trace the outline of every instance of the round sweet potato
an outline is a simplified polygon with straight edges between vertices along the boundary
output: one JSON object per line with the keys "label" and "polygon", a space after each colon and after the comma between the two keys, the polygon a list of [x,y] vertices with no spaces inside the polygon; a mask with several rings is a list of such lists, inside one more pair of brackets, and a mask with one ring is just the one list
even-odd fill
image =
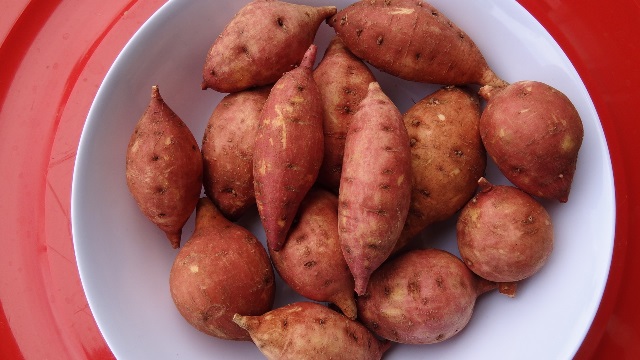
{"label": "round sweet potato", "polygon": [[480,93],[487,101],[487,105],[481,116],[480,125],[480,133],[487,152],[507,179],[519,188],[534,196],[551,199],[556,199],[562,202],[568,201],[569,194],[576,168],[579,150],[581,146],[584,134],[583,124],[578,112],[568,97],[558,90],[546,84],[536,81],[520,81],[503,88],[495,88],[487,86],[480,89]]}
{"label": "round sweet potato", "polygon": [[275,281],[273,269],[266,251],[260,242],[246,229],[227,220],[216,208],[208,198],[202,198],[198,203],[196,214],[196,227],[192,236],[179,251],[170,272],[169,282],[171,295],[180,314],[195,328],[205,333],[222,339],[239,340],[250,340],[249,334],[232,321],[233,315],[238,312],[249,315],[260,315],[272,309],[275,295]]}
{"label": "round sweet potato", "polygon": [[482,177],[479,181],[481,190],[461,211],[457,224],[457,236],[458,246],[462,259],[471,270],[483,278],[497,282],[515,282],[532,276],[546,263],[553,249],[553,229],[551,217],[542,205],[529,195],[515,187],[503,185],[499,186],[491,184]]}
{"label": "round sweet potato", "polygon": [[477,296],[485,292],[496,288],[496,284],[480,278],[468,269],[462,261],[452,254],[440,249],[419,249],[407,252],[387,262],[374,272],[370,279],[366,295],[358,297],[358,307],[359,319],[372,331],[383,338],[400,343],[413,344],[427,344],[440,342],[450,338],[460,332],[471,319]]}

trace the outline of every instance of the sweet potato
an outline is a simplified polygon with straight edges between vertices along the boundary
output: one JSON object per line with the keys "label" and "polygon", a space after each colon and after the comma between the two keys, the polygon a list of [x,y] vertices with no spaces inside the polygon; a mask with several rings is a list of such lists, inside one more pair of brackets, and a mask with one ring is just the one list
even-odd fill
{"label": "sweet potato", "polygon": [[298,209],[300,203],[316,180],[322,162],[324,143],[322,123],[323,114],[321,97],[311,73],[317,50],[316,45],[311,45],[299,67],[285,74],[273,87],[261,113],[258,132],[255,145],[253,163],[254,187],[257,206],[266,235],[268,247],[276,252],[284,245],[289,229]]}
{"label": "sweet potato", "polygon": [[240,10],[214,42],[208,53],[203,70],[203,89],[209,88],[222,92],[235,92],[251,87],[273,84],[286,72],[291,70],[300,63],[304,54],[313,41],[320,24],[327,18],[336,13],[336,6],[316,7],[294,4],[276,0],[254,0]]}
{"label": "sweet potato", "polygon": [[348,318],[356,319],[356,308],[354,294],[354,281],[342,253],[338,232],[338,197],[330,192],[320,188],[312,188],[300,205],[297,223],[292,226],[287,241],[280,251],[270,251],[271,258],[275,268],[283,279],[296,292],[309,299],[322,302],[326,301],[335,304]]}
{"label": "sweet potato", "polygon": [[308,302],[296,302],[271,311],[261,316],[245,316],[238,314],[234,316],[234,321],[250,333],[253,341],[267,359],[274,360],[324,359],[365,360],[381,359],[382,355],[389,347],[391,343],[378,340],[374,335],[361,324],[342,315],[320,304]]}
{"label": "sweet potato", "polygon": [[128,187],[142,213],[165,233],[173,248],[178,248],[181,241],[182,228],[195,209],[202,189],[202,159],[199,146],[189,128],[164,101],[160,94],[158,86],[153,86],[148,107],[136,125],[128,145],[126,157],[126,177]]}
{"label": "sweet potato", "polygon": [[382,265],[371,277],[366,295],[358,298],[358,308],[359,318],[368,328],[379,336],[396,342],[410,344],[428,344],[440,342],[450,338],[460,332],[470,322],[477,297],[486,292],[496,288],[496,284],[480,278],[470,271],[460,259],[444,250],[434,249],[419,249],[407,252]]}
{"label": "sweet potato", "polygon": [[202,149],[204,172],[203,180],[205,193],[228,219],[235,221],[245,213],[248,208],[255,204],[255,197],[253,183],[253,154],[260,113],[269,94],[270,88],[263,87],[256,89],[242,91],[225,96],[215,108],[209,120],[203,136]]}
{"label": "sweet potato", "polygon": [[324,159],[318,177],[318,182],[336,193],[339,188],[344,152],[344,144],[348,128],[359,104],[366,95],[369,83],[376,81],[374,76],[367,66],[347,49],[340,38],[334,37],[330,43],[321,62],[315,70],[313,75],[322,96],[324,108],[324,128],[325,144]]}
{"label": "sweet potato", "polygon": [[461,211],[456,227],[458,247],[463,261],[473,272],[486,279],[498,282],[516,282],[531,276],[541,269],[551,255],[554,241],[552,220],[545,208],[532,197],[515,187],[504,185],[497,186],[489,183],[485,178],[480,178],[479,183],[481,190]]}
{"label": "sweet potato", "polygon": [[487,152],[507,179],[524,191],[534,196],[567,202],[576,168],[578,155],[584,135],[583,125],[579,114],[569,98],[560,91],[546,84],[536,81],[520,81],[503,88],[497,88],[486,86],[480,89],[480,95],[488,101],[480,121],[480,133]]}
{"label": "sweet potato", "polygon": [[275,293],[275,281],[273,269],[266,251],[260,242],[246,229],[229,221],[220,213],[209,199],[205,197],[199,200],[196,212],[195,232],[180,250],[171,268],[169,281],[171,295],[180,314],[195,328],[205,333],[222,339],[239,340],[250,340],[249,334],[232,321],[233,315],[238,312],[249,315],[260,315],[272,309]]}
{"label": "sweet potato", "polygon": [[344,160],[339,192],[339,233],[343,254],[355,279],[355,291],[360,295],[364,293],[370,274],[388,258],[396,243],[406,219],[410,201],[412,180],[409,138],[400,113],[394,104],[383,92],[377,82],[372,82],[369,86],[367,95],[358,108],[347,134]]}
{"label": "sweet potato", "polygon": [[354,54],[379,69],[404,79],[421,82],[452,85],[471,83],[485,85],[504,86],[505,82],[498,77],[490,68],[480,50],[468,35],[434,7],[424,1],[392,0],[362,0],[351,5],[330,18],[328,23]]}
{"label": "sweet potato", "polygon": [[404,122],[410,138],[412,160],[413,182],[410,208],[405,225],[396,245],[396,251],[400,250],[414,237],[431,224],[448,219],[464,206],[475,194],[478,179],[484,175],[486,164],[486,153],[481,140],[478,127],[480,116],[480,105],[478,97],[461,88],[448,86],[425,97],[409,109],[404,115]]}

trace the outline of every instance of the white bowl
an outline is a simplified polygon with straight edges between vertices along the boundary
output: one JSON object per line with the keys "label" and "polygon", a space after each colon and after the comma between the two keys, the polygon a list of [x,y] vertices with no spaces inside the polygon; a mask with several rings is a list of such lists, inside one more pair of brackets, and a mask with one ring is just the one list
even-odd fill
{"label": "white bowl", "polygon": [[[223,94],[200,90],[201,72],[206,54],[212,42],[245,1],[171,0],[146,22],[124,49],[108,73],[91,108],[80,142],[72,189],[72,224],[75,249],[81,278],[89,304],[104,338],[118,359],[190,359],[263,358],[252,343],[225,341],[205,335],[192,328],[178,313],[169,294],[168,277],[170,268],[177,251],[172,249],[162,233],[141,214],[128,191],[125,178],[125,154],[129,138],[137,121],[148,104],[151,85],[158,84],[166,101],[188,125],[197,139],[201,139],[208,118]],[[541,272],[521,283],[514,300],[494,292],[479,298],[472,321],[460,334],[440,344],[418,346],[396,345],[386,354],[385,359],[515,359],[570,359],[578,349],[595,315],[606,283],[613,247],[615,215],[613,175],[605,137],[593,104],[579,76],[562,50],[540,24],[515,1],[496,0],[478,1],[454,0],[432,0],[433,4],[468,33],[480,48],[496,73],[507,81],[534,80],[545,82],[561,90],[575,103],[584,123],[585,134],[569,203],[544,202],[554,221],[556,242],[553,254]],[[388,75],[375,72],[382,87],[403,111],[437,87],[398,80]],[[457,254],[453,219],[429,230],[430,244]],[[279,280],[276,306],[302,299]],[[264,234],[254,211],[240,221],[264,241]],[[316,40],[321,55],[334,33],[326,24],[322,24]],[[490,163],[486,175],[493,183],[508,183]],[[349,1],[298,1],[315,5],[335,5],[340,9],[348,5]],[[193,217],[184,229],[183,242],[192,234]]]}

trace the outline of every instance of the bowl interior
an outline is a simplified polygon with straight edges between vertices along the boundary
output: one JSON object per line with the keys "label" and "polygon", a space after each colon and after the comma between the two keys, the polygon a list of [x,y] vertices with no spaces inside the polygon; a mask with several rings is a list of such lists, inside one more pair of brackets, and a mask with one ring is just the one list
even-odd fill
{"label": "bowl interior", "polygon": [[[163,234],[141,214],[128,191],[125,178],[125,152],[134,126],[148,104],[151,86],[158,84],[164,99],[187,124],[197,139],[201,139],[209,116],[224,94],[200,90],[201,72],[206,54],[212,42],[245,1],[172,0],[162,7],[134,36],[114,63],[99,91],[90,112],[81,139],[72,188],[72,224],[75,249],[81,278],[92,312],[110,348],[118,359],[160,359],[263,358],[252,343],[220,340],[198,332],[183,320],[171,300],[168,282],[170,267],[178,251],[171,249]],[[540,24],[515,1],[488,0],[481,2],[458,0],[431,0],[433,4],[471,36],[497,74],[507,81],[538,80],[560,89],[574,102],[584,122],[585,134],[569,203],[543,202],[554,221],[555,249],[547,265],[537,274],[519,285],[517,298],[511,299],[497,293],[486,294],[479,298],[472,321],[458,336],[439,344],[423,346],[396,345],[387,353],[386,359],[458,358],[529,359],[551,358],[568,359],[574,355],[591,324],[604,290],[612,255],[615,214],[613,176],[607,145],[595,108],[579,76],[562,50]],[[376,75],[384,90],[403,112],[438,86],[406,82],[376,71]],[[428,229],[423,235],[428,245],[445,249],[457,254],[453,219]],[[303,299],[279,280],[276,306]],[[264,235],[255,210],[239,221],[264,242]],[[321,55],[334,33],[326,24],[322,24],[316,39]],[[487,170],[487,178],[498,185],[508,183],[491,162]],[[334,4],[340,9],[351,3],[346,1],[323,2],[297,1],[315,6]],[[183,231],[183,242],[193,232],[193,216]]]}

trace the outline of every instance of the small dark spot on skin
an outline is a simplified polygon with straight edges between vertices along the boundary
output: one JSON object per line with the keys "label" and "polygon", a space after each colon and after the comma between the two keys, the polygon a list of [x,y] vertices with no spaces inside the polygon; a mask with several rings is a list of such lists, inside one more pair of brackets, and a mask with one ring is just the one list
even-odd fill
{"label": "small dark spot on skin", "polygon": [[234,192],[233,188],[225,188],[220,191],[223,193],[230,193],[228,194],[234,193]]}
{"label": "small dark spot on skin", "polygon": [[285,165],[286,169],[294,169],[295,167],[296,166],[292,163],[288,163]]}
{"label": "small dark spot on skin", "polygon": [[394,130],[393,128],[389,126],[383,125],[381,128],[382,131],[388,132],[392,132]]}
{"label": "small dark spot on skin", "polygon": [[161,195],[166,193],[167,191],[167,189],[163,187],[158,187],[160,188],[157,188],[156,192]]}
{"label": "small dark spot on skin", "polygon": [[393,174],[393,169],[386,169],[382,171],[382,174],[387,175]]}
{"label": "small dark spot on skin", "polygon": [[160,213],[157,215],[159,218],[163,218],[166,217],[166,214],[164,213]]}
{"label": "small dark spot on skin", "polygon": [[336,166],[332,167],[331,172],[334,173],[340,173],[342,169],[342,166],[340,165],[334,165]]}
{"label": "small dark spot on skin", "polygon": [[286,329],[288,326],[288,320],[286,319],[285,318],[282,322],[282,327]]}
{"label": "small dark spot on skin", "polygon": [[419,286],[417,282],[413,281],[412,281],[408,283],[408,287],[407,291],[410,293],[415,293],[419,292]]}
{"label": "small dark spot on skin", "polygon": [[413,120],[411,123],[411,125],[415,127],[419,127],[421,125],[421,121],[419,120]]}
{"label": "small dark spot on skin", "polygon": [[316,261],[309,261],[304,264],[305,269],[306,268],[310,268],[314,267],[317,263]]}
{"label": "small dark spot on skin", "polygon": [[211,69],[209,73],[210,73],[211,76],[215,76],[216,75],[215,70]]}
{"label": "small dark spot on skin", "polygon": [[284,25],[283,20],[281,18],[277,18],[276,21],[278,25],[278,26],[283,27]]}
{"label": "small dark spot on skin", "polygon": [[384,40],[383,37],[384,36],[379,36],[377,39],[376,43],[378,44],[376,45],[382,45]]}
{"label": "small dark spot on skin", "polygon": [[353,112],[350,106],[347,105],[343,107],[342,110],[344,114],[352,114]]}
{"label": "small dark spot on skin", "polygon": [[393,148],[389,146],[385,146],[384,150],[387,151],[391,151],[395,150]]}
{"label": "small dark spot on skin", "polygon": [[516,174],[520,174],[522,171],[522,169],[518,167],[515,168],[511,171]]}
{"label": "small dark spot on skin", "polygon": [[374,330],[379,328],[379,324],[376,322],[372,322],[371,325],[372,329],[374,329]]}
{"label": "small dark spot on skin", "polygon": [[447,21],[447,25],[450,27],[453,27],[453,23],[451,21]]}
{"label": "small dark spot on skin", "polygon": [[463,40],[465,39],[465,34],[463,32],[459,32],[459,34],[458,34],[460,39]]}
{"label": "small dark spot on skin", "polygon": [[439,16],[438,12],[436,11],[432,11],[431,14],[433,16],[437,16],[435,17]]}
{"label": "small dark spot on skin", "polygon": [[534,223],[534,219],[533,216],[529,216],[529,217],[523,220],[522,222],[525,224],[530,224]]}
{"label": "small dark spot on skin", "polygon": [[297,89],[299,92],[303,92],[305,89],[305,87],[301,85],[299,85],[298,84]]}
{"label": "small dark spot on skin", "polygon": [[442,277],[440,276],[438,276],[435,281],[436,281],[436,285],[440,288],[442,288],[444,283],[444,281]]}
{"label": "small dark spot on skin", "polygon": [[353,92],[353,90],[349,88],[344,88],[344,93],[347,94],[352,94]]}
{"label": "small dark spot on skin", "polygon": [[288,185],[283,188],[286,190],[292,192],[296,192],[298,191],[296,187],[289,185]]}
{"label": "small dark spot on skin", "polygon": [[382,184],[378,187],[383,190],[388,190],[390,189],[390,185],[388,184]]}
{"label": "small dark spot on skin", "polygon": [[357,37],[360,37],[363,30],[364,29],[359,29],[355,31],[357,32],[356,33]]}
{"label": "small dark spot on skin", "polygon": [[347,18],[348,17],[344,16],[340,19],[340,25],[343,26],[347,23]]}
{"label": "small dark spot on skin", "polygon": [[415,55],[415,59],[418,60],[420,60],[421,54],[422,53],[416,53]]}
{"label": "small dark spot on skin", "polygon": [[459,157],[462,157],[463,155],[463,151],[459,150],[454,150],[454,154]]}
{"label": "small dark spot on skin", "polygon": [[389,296],[391,293],[391,289],[387,286],[385,286],[383,290],[383,292],[385,296]]}
{"label": "small dark spot on skin", "polygon": [[443,334],[439,334],[436,338],[435,340],[438,341],[440,341],[444,339],[445,335]]}
{"label": "small dark spot on skin", "polygon": [[410,140],[410,146],[413,147],[415,146],[418,141],[416,140],[418,139],[412,138]]}
{"label": "small dark spot on skin", "polygon": [[332,285],[334,281],[332,279],[328,279],[324,281],[324,286],[327,287],[331,285],[331,283]]}
{"label": "small dark spot on skin", "polygon": [[157,161],[159,160],[159,156],[157,155],[153,155],[152,157],[152,161]]}
{"label": "small dark spot on skin", "polygon": [[356,333],[354,332],[350,332],[349,334],[351,338],[357,342],[358,341],[358,337]]}
{"label": "small dark spot on skin", "polygon": [[196,145],[192,145],[192,149],[195,151],[199,151],[198,147]]}
{"label": "small dark spot on skin", "polygon": [[430,192],[428,190],[424,189],[420,189],[419,192],[422,196],[426,197],[430,197]]}

